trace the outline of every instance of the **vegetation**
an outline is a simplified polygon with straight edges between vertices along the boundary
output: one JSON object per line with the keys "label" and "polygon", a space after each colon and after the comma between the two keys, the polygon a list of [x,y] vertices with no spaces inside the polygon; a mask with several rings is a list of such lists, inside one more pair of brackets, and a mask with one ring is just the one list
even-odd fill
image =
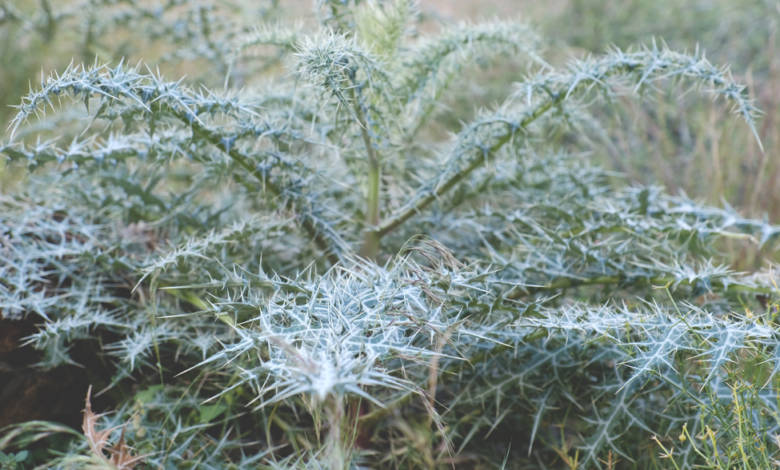
{"label": "vegetation", "polygon": [[[624,176],[594,165],[620,131],[627,100],[655,103],[660,94],[694,92],[717,100],[712,110],[732,109],[734,132],[761,149],[764,131],[748,90],[699,52],[678,53],[659,41],[572,60],[564,66],[533,28],[511,20],[445,26],[434,34],[414,1],[356,2],[321,0],[316,9],[319,26],[286,23],[284,6],[271,2],[253,16],[266,19],[251,30],[231,7],[173,0],[151,10],[141,1],[93,1],[57,10],[44,0],[36,11],[0,4],[7,34],[52,36],[83,14],[91,14],[83,42],[107,60],[150,48],[166,71],[197,71],[191,79],[168,78],[154,67],[120,61],[72,64],[54,72],[21,99],[0,150],[18,187],[0,197],[0,322],[8,351],[0,366],[0,395],[21,407],[47,381],[55,381],[61,415],[12,417],[0,432],[0,468],[632,468],[773,468],[780,458],[780,357],[778,276],[771,265],[745,273],[734,270],[736,247],[753,247],[758,259],[776,257],[780,227],[732,209],[709,206],[655,186],[628,183]],[[486,85],[500,104],[473,111],[468,82],[498,63],[514,71],[511,89],[496,79]],[[162,45],[134,40],[139,27]],[[114,29],[126,25],[128,41]]]}

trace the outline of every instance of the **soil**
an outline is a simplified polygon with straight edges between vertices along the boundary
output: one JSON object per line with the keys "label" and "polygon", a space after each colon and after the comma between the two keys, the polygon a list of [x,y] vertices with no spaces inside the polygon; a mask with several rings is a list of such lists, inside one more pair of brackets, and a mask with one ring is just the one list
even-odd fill
{"label": "soil", "polygon": [[41,354],[28,346],[22,346],[25,337],[35,332],[36,328],[31,320],[14,320],[0,319],[0,428],[12,424],[33,420],[43,420],[56,422],[80,429],[84,400],[91,376],[99,376],[105,368],[95,358],[88,345],[77,345],[72,352],[74,359],[84,366],[68,365],[46,370],[36,366],[41,359]]}

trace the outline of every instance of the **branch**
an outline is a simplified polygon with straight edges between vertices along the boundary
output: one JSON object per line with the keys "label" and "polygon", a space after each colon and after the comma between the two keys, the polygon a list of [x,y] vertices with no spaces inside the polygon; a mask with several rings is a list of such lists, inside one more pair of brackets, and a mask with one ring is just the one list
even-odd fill
{"label": "branch", "polygon": [[[515,286],[504,295],[508,299],[515,300],[525,296],[545,292],[577,287],[599,285],[617,285],[628,282],[634,287],[643,283],[661,287],[676,285],[691,285],[695,283],[672,276],[657,275],[649,277],[628,279],[627,277],[618,275],[607,275],[588,278],[579,278],[563,277],[557,278],[544,285]],[[761,295],[773,295],[779,293],[776,287],[742,284],[720,280],[710,280],[709,284],[710,290],[733,294],[741,293]]]}
{"label": "branch", "polygon": [[[126,69],[121,64],[112,70],[104,66],[87,69],[73,65],[60,75],[55,75],[43,84],[40,91],[30,93],[18,107],[19,111],[10,124],[11,134],[30,116],[45,111],[46,104],[53,108],[52,98],[67,93],[77,99],[82,97],[88,104],[90,98],[97,96],[102,102],[95,116],[107,117],[111,104],[132,104],[122,113],[117,114],[113,119],[133,117],[138,122],[144,122],[152,132],[156,124],[164,116],[175,118],[195,135],[216,147],[253,176],[263,187],[275,195],[284,196],[285,192],[283,187],[267,179],[265,173],[256,167],[251,157],[241,152],[235,142],[236,137],[260,136],[268,130],[242,125],[241,118],[256,115],[251,107],[233,99],[225,99],[212,95],[195,94],[179,84],[167,82],[152,74],[140,74],[134,69]],[[301,196],[291,199],[285,197],[284,204],[287,209],[297,213],[300,224],[333,264],[338,261],[347,245],[333,229],[317,218],[310,207],[312,201]],[[209,127],[201,120],[201,116],[213,115],[217,112],[234,119],[243,133],[229,138]],[[0,150],[16,158],[26,155],[6,144]],[[295,212],[295,202],[302,202],[306,210]],[[45,144],[36,148],[35,154],[49,150]],[[49,152],[44,156],[56,158],[64,154],[54,155]],[[77,148],[68,154],[81,154]]]}
{"label": "branch", "polygon": [[[594,89],[610,94],[616,93],[608,82],[615,78],[631,78],[630,83],[636,92],[654,81],[669,78],[688,78],[699,84],[712,86],[707,91],[716,96],[721,96],[732,102],[735,113],[741,115],[757,138],[754,122],[757,111],[749,98],[745,87],[734,82],[726,72],[713,66],[703,57],[680,54],[664,49],[654,48],[631,53],[616,50],[601,58],[575,62],[565,74],[548,73],[522,84],[521,90],[504,104],[507,109],[520,98],[525,98],[527,110],[519,115],[519,119],[506,118],[500,112],[491,118],[473,124],[459,135],[458,143],[449,164],[455,165],[462,159],[467,162],[465,166],[451,173],[446,171],[426,184],[409,202],[390,217],[375,230],[376,236],[380,238],[393,230],[422,210],[495,156],[498,151],[516,135],[528,132],[530,125],[550,110],[567,100],[587,93]],[[480,128],[502,123],[504,129],[485,136],[480,134]]]}
{"label": "branch", "polygon": [[[324,252],[332,264],[338,263],[341,259],[341,253],[346,244],[336,232],[329,226],[311,214],[311,210],[305,211],[296,211],[294,201],[284,197],[284,204],[287,209],[298,215],[301,225],[320,249]],[[272,193],[279,196],[283,195],[283,190],[271,181],[251,163],[251,158],[238,150],[235,146],[230,146],[221,135],[201,124],[196,121],[188,121],[187,115],[183,113],[176,113],[176,117],[185,123],[190,123],[194,135],[200,136],[222,151],[251,174],[266,189]]]}

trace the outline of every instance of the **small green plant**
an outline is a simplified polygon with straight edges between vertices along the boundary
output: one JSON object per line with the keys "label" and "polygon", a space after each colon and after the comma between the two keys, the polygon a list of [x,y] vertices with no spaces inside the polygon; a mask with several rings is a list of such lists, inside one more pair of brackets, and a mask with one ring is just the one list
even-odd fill
{"label": "small green plant", "polygon": [[17,453],[5,454],[7,453],[0,452],[0,469],[5,470],[14,470],[20,468],[20,464],[26,460],[29,454],[25,449]]}
{"label": "small green plant", "polygon": [[[645,97],[654,89],[689,87],[723,100],[755,134],[756,111],[744,87],[699,54],[678,53],[656,44],[636,50],[613,50],[556,68],[544,61],[543,41],[526,25],[501,21],[450,26],[433,35],[420,35],[417,5],[409,0],[357,2],[320,1],[320,29],[267,25],[223,39],[231,52],[213,70],[221,91],[165,77],[142,66],[72,65],[52,75],[23,98],[0,153],[35,170],[21,192],[0,198],[0,241],[6,262],[0,266],[0,314],[4,320],[36,324],[23,343],[41,352],[38,366],[49,368],[78,363],[93,371],[90,380],[116,411],[95,416],[87,393],[83,435],[68,433],[67,449],[34,463],[55,468],[119,465],[141,468],[557,468],[669,468],[756,466],[778,459],[778,392],[777,274],[770,269],[747,275],[730,270],[716,243],[737,239],[773,251],[780,227],[661,192],[658,187],[619,185],[616,176],[567,151],[565,142],[594,127],[593,104],[614,108],[623,96]],[[468,91],[460,80],[470,66],[510,58],[524,63],[527,71],[500,104],[440,136],[444,100]],[[17,452],[50,435],[53,424],[28,423],[7,428],[0,449]],[[269,56],[288,66],[281,77],[268,72]]]}

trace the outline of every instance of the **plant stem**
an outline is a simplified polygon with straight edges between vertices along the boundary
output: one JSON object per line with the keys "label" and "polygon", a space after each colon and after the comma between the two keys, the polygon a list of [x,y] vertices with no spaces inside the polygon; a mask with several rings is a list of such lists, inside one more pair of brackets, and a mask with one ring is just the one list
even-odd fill
{"label": "plant stem", "polygon": [[347,458],[348,451],[343,440],[342,428],[345,411],[342,397],[331,397],[325,405],[326,416],[328,427],[325,443],[325,459],[330,469],[348,469]]}
{"label": "plant stem", "polygon": [[379,165],[370,163],[368,178],[367,213],[366,221],[370,228],[366,230],[360,252],[360,255],[368,259],[375,259],[378,253],[380,236],[372,228],[379,224],[379,199],[380,179],[381,175]]}
{"label": "plant stem", "polygon": [[511,138],[564,99],[564,93],[551,94],[550,99],[542,103],[529,113],[520,122],[518,126],[512,126],[502,135],[485,151],[473,157],[466,167],[455,173],[445,180],[436,182],[433,189],[418,199],[413,200],[398,212],[390,217],[375,230],[374,234],[379,239],[399,226],[426,207],[461,181],[477,168],[481,166],[497,153]]}
{"label": "plant stem", "polygon": [[[503,134],[493,137],[494,143],[488,146],[479,147],[465,167],[442,179],[438,178],[427,183],[428,190],[420,191],[404,206],[384,221],[374,232],[379,239],[399,226],[419,212],[488,161],[508,142],[516,135],[525,131],[531,123],[570,97],[588,89],[596,83],[602,83],[610,77],[623,74],[634,73],[641,77],[639,85],[652,73],[658,75],[662,71],[670,69],[676,72],[672,75],[686,75],[685,71],[697,64],[693,63],[678,63],[674,61],[659,62],[654,56],[647,57],[622,56],[617,60],[613,60],[592,72],[584,75],[575,70],[567,80],[556,79],[538,84],[537,88],[547,94],[546,98],[528,111],[522,114],[522,118],[508,127]],[[701,76],[716,86],[723,86],[724,78],[706,75]],[[752,132],[756,133],[749,116],[747,116]],[[747,108],[741,112],[746,115],[751,111]]]}
{"label": "plant stem", "polygon": [[[251,174],[267,189],[274,194],[278,195],[282,194],[281,189],[271,181],[266,178],[251,162],[251,158],[241,152],[237,148],[227,145],[220,135],[195,120],[188,120],[186,115],[177,112],[176,117],[190,125],[193,133],[199,135],[222,151]],[[297,212],[301,225],[315,243],[327,256],[332,265],[340,261],[340,248],[344,243],[339,236],[324,224],[305,212]],[[290,210],[294,210],[293,201],[285,200],[284,206]]]}
{"label": "plant stem", "polygon": [[365,232],[362,245],[360,251],[360,255],[368,259],[375,259],[378,253],[379,247],[379,237],[373,227],[379,226],[379,218],[380,212],[379,208],[380,200],[381,170],[379,155],[374,147],[368,132],[368,124],[360,102],[358,102],[354,86],[350,89],[354,105],[354,111],[360,127],[361,135],[366,152],[368,164],[368,186],[366,198],[367,205],[366,212],[366,223],[368,227]]}
{"label": "plant stem", "polygon": [[[525,296],[542,292],[576,287],[598,285],[616,285],[628,281],[625,277],[617,275],[608,275],[581,279],[564,277],[555,279],[547,284],[534,286],[518,286],[513,288],[504,296],[508,299],[518,299]],[[711,282],[711,287],[733,294],[740,293],[769,295],[776,291],[773,288],[735,284],[715,280]],[[657,286],[667,286],[679,281],[671,276],[659,275],[645,278],[632,280],[631,285],[635,286],[642,282]],[[681,281],[680,285],[691,285],[686,281]]]}

